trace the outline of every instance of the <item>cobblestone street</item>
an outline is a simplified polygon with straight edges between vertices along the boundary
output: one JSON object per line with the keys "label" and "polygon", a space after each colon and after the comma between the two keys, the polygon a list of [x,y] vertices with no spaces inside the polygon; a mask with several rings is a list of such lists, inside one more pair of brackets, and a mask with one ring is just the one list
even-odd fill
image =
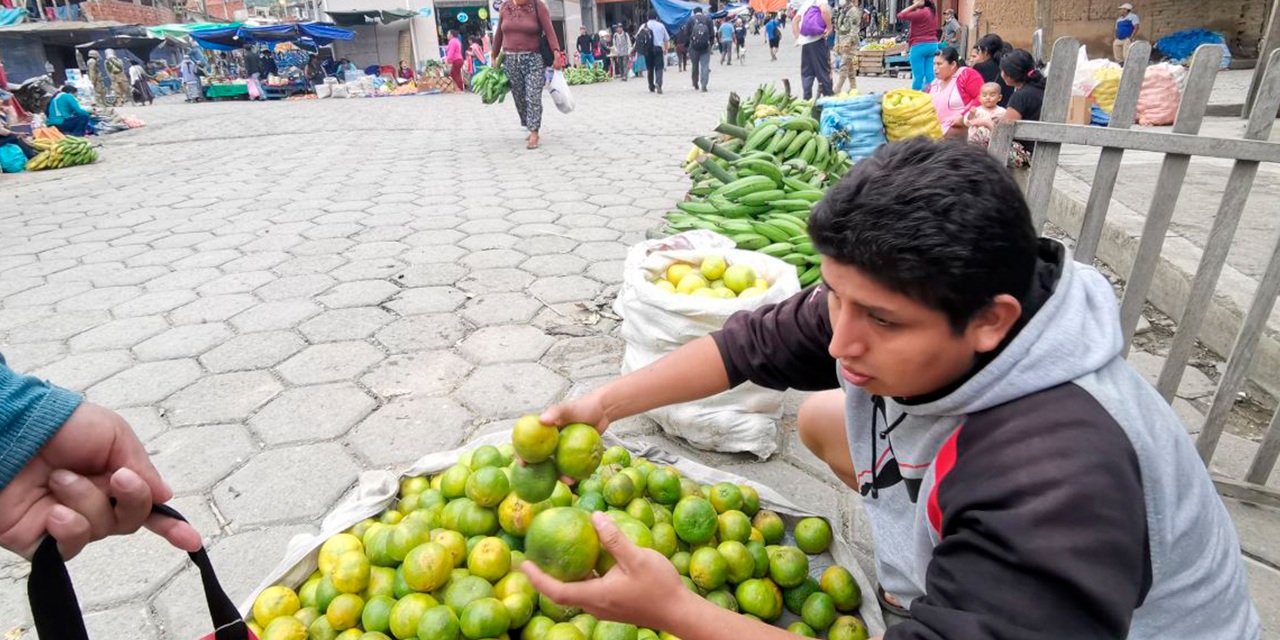
{"label": "cobblestone street", "polygon": [[[103,160],[93,166],[3,177],[0,188],[0,349],[13,367],[85,393],[88,399],[120,411],[135,427],[178,497],[173,504],[199,527],[229,595],[238,602],[275,563],[289,537],[312,528],[365,469],[391,468],[510,424],[517,417],[588,390],[617,374],[623,347],[607,314],[627,247],[643,238],[689,187],[680,165],[693,137],[715,126],[729,91],[750,92],[760,82],[798,76],[799,54],[788,45],[775,63],[754,38],[747,66],[713,67],[709,95],[692,91],[687,75],[670,69],[662,97],[647,93],[643,79],[574,88],[579,109],[566,117],[546,99],[542,150],[528,151],[512,104],[484,107],[474,95],[268,103],[185,104],[172,96],[149,108],[120,110],[146,120],[147,128],[104,138]],[[197,574],[183,555],[149,534],[94,543],[70,564],[95,639],[196,638],[210,632]],[[761,465],[742,455],[696,454],[702,460],[779,487],[798,503],[830,515],[857,539],[851,500],[822,465],[788,434],[780,455]],[[27,639],[26,562],[7,554],[0,558],[0,630],[7,640]],[[622,437],[690,453],[644,420],[627,420],[612,429]],[[862,87],[881,91],[903,83],[863,78]]]}

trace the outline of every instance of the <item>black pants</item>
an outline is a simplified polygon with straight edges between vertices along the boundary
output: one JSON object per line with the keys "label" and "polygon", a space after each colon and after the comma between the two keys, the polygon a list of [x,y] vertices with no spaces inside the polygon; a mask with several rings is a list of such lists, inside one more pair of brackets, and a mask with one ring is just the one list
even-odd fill
{"label": "black pants", "polygon": [[0,136],[0,147],[10,144],[17,145],[28,159],[34,158],[39,152],[32,147],[21,138],[15,135]]}
{"label": "black pants", "polygon": [[653,91],[656,88],[661,88],[665,61],[662,49],[653,46],[645,55],[649,90]]}
{"label": "black pants", "polygon": [[819,85],[819,96],[833,96],[833,89],[831,75],[829,46],[825,38],[802,45],[801,76],[803,99],[808,100],[812,97],[811,88],[815,78]]}

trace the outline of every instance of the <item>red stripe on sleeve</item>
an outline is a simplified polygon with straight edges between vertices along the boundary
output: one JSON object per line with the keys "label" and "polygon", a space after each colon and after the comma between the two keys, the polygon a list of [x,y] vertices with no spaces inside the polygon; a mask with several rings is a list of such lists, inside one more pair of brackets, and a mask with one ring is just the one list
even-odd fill
{"label": "red stripe on sleeve", "polygon": [[948,439],[940,449],[935,459],[934,482],[929,494],[927,502],[927,516],[940,541],[942,537],[942,512],[938,502],[938,490],[944,478],[954,466],[957,458],[957,441],[962,425]]}

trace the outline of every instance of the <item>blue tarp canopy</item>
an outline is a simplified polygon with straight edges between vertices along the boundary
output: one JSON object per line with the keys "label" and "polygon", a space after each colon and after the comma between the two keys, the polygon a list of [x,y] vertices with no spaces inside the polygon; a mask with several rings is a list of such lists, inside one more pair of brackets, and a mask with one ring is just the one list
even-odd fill
{"label": "blue tarp canopy", "polygon": [[743,3],[739,4],[729,4],[723,9],[714,13],[709,14],[709,17],[713,19],[719,19],[731,15],[750,14],[750,5]]}
{"label": "blue tarp canopy", "polygon": [[681,0],[650,0],[651,5],[658,15],[661,22],[666,26],[673,36],[675,32],[692,15],[694,8],[700,8],[705,12],[709,9],[709,5]]}
{"label": "blue tarp canopy", "polygon": [[291,23],[253,27],[249,26],[241,26],[207,29],[193,31],[189,34],[201,47],[212,50],[227,51],[247,46],[254,43],[269,43],[305,41],[309,40],[321,46],[329,44],[335,40],[351,40],[355,32],[327,23],[308,22],[310,23]]}

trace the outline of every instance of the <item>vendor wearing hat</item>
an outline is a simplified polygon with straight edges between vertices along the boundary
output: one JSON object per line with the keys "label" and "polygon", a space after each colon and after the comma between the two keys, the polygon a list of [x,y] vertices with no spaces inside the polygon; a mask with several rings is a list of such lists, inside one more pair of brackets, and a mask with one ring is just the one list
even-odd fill
{"label": "vendor wearing hat", "polygon": [[1115,34],[1116,38],[1113,44],[1113,54],[1116,61],[1121,63],[1125,62],[1130,48],[1138,32],[1140,24],[1139,16],[1133,12],[1133,4],[1126,3],[1119,6],[1120,14],[1116,22]]}

